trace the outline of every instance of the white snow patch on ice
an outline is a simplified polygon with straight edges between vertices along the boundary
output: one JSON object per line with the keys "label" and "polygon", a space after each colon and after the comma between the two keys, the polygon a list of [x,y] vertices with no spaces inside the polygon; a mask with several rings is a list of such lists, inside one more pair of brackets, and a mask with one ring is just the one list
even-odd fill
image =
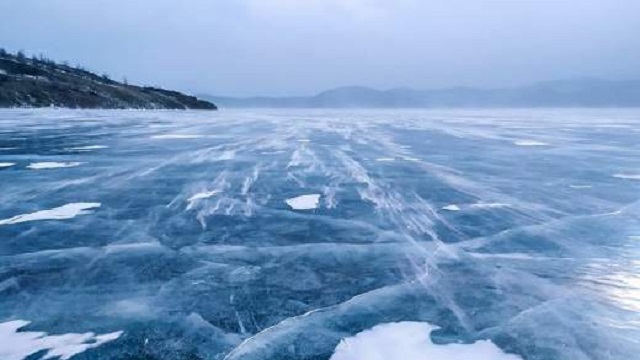
{"label": "white snow patch on ice", "polygon": [[592,186],[590,185],[569,185],[570,188],[577,189],[585,189],[592,188]]}
{"label": "white snow patch on ice", "polygon": [[514,142],[515,145],[520,146],[545,146],[550,145],[547,143],[534,140],[518,140]]}
{"label": "white snow patch on ice", "polygon": [[82,164],[81,162],[36,162],[28,165],[27,168],[36,170],[45,169],[68,168],[72,167],[76,167]]}
{"label": "white snow patch on ice", "polygon": [[203,135],[193,134],[162,134],[160,135],[155,135],[150,138],[155,139],[194,139],[201,138],[205,137]]}
{"label": "white snow patch on ice", "polygon": [[330,360],[456,360],[523,360],[518,356],[505,353],[490,340],[481,340],[471,344],[463,344],[459,343],[440,345],[433,343],[430,338],[430,333],[439,328],[428,323],[412,322],[398,322],[379,325],[348,338],[341,340]]}
{"label": "white snow patch on ice", "polygon": [[613,177],[623,179],[636,180],[640,180],[640,174],[626,173],[616,173],[618,174],[614,174]]}
{"label": "white snow patch on ice", "polygon": [[263,151],[259,153],[262,155],[274,155],[281,154],[287,152],[284,150],[276,150],[272,151]]}
{"label": "white snow patch on ice", "polygon": [[32,221],[47,220],[59,220],[70,219],[80,215],[90,214],[92,209],[100,207],[101,203],[71,203],[53,209],[43,210],[32,213],[18,215],[8,219],[0,220],[0,225],[6,225]]}
{"label": "white snow patch on ice", "polygon": [[29,321],[19,320],[0,323],[0,359],[7,360],[21,360],[41,351],[48,351],[42,359],[57,359],[66,360],[89,349],[95,348],[109,342],[116,340],[124,333],[121,331],[98,335],[92,332],[85,333],[81,334],[77,333],[70,333],[58,335],[49,335],[45,332],[17,331],[21,328],[29,324]]}
{"label": "white snow patch on ice", "polygon": [[232,160],[235,158],[236,154],[237,153],[233,150],[225,150],[218,158],[218,160]]}
{"label": "white snow patch on ice", "polygon": [[504,203],[478,203],[470,205],[470,208],[481,209],[486,209],[499,208],[508,207],[511,205]]}
{"label": "white snow patch on ice", "polygon": [[9,162],[0,162],[0,168],[4,168],[9,167],[16,165],[15,163]]}
{"label": "white snow patch on ice", "polygon": [[377,158],[376,161],[381,162],[391,162],[395,161],[395,158],[389,157],[379,157],[381,158]]}
{"label": "white snow patch on ice", "polygon": [[321,195],[319,194],[310,194],[308,195],[304,195],[292,198],[286,200],[286,202],[292,209],[297,210],[306,210],[317,209]]}
{"label": "white snow patch on ice", "polygon": [[455,204],[450,204],[452,205],[448,205],[441,208],[444,210],[451,211],[459,211],[461,210],[460,206],[459,206]]}
{"label": "white snow patch on ice", "polygon": [[68,149],[68,150],[77,151],[89,151],[94,150],[105,149],[109,147],[105,145],[88,145],[90,146],[73,147]]}
{"label": "white snow patch on ice", "polygon": [[149,128],[169,128],[176,127],[176,125],[170,124],[150,124],[146,126]]}
{"label": "white snow patch on ice", "polygon": [[443,210],[454,211],[460,211],[464,209],[468,210],[481,209],[490,209],[508,207],[511,205],[504,203],[476,203],[474,204],[452,204],[442,207]]}

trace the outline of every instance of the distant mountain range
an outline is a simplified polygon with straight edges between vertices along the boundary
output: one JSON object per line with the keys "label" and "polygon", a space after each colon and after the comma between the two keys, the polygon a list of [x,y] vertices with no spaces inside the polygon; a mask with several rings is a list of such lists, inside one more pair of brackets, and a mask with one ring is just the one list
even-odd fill
{"label": "distant mountain range", "polygon": [[202,95],[201,97],[213,101],[222,107],[308,108],[455,108],[510,107],[640,107],[640,80],[615,81],[587,78],[545,82],[520,87],[493,89],[485,89],[461,87],[431,90],[417,90],[405,88],[386,90],[380,90],[364,87],[343,87],[323,92],[313,96],[303,97],[254,97],[242,98]]}
{"label": "distant mountain range", "polygon": [[195,109],[216,110],[217,108],[213,103],[174,91],[166,90],[154,87],[144,87],[126,84],[112,80],[106,75],[100,76],[79,67],[73,67],[66,64],[61,64],[45,58],[28,58],[21,53],[11,54],[0,49],[0,107],[40,107],[97,108],[117,109],[124,108],[149,109]]}

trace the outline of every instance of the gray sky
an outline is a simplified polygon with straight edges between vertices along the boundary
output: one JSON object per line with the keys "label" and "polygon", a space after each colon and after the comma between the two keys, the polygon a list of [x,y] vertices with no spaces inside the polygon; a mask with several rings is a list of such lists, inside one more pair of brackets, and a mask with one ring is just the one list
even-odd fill
{"label": "gray sky", "polygon": [[51,58],[78,63],[99,73],[106,72],[119,79],[126,75],[130,82],[162,86],[197,93],[205,92],[220,95],[261,95],[309,94],[332,87],[347,85],[364,85],[378,88],[411,87],[421,89],[462,85],[487,87],[516,85],[542,80],[589,76],[613,79],[640,79],[640,0],[152,0],[1,0],[0,5],[0,45],[12,51],[23,49],[29,53],[43,53]]}

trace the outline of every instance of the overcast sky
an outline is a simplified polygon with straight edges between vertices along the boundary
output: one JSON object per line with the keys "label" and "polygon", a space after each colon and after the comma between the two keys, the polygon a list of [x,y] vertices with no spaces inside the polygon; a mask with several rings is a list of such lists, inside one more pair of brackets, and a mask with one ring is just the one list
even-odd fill
{"label": "overcast sky", "polygon": [[487,87],[517,85],[536,81],[587,76],[615,79],[640,79],[640,0],[0,0],[0,45],[12,51],[22,49],[29,53],[42,53],[57,60],[68,60],[100,73],[107,72],[117,79],[127,76],[130,82],[162,86],[191,92],[221,95],[261,95],[309,94],[329,88],[347,85],[361,85],[379,88],[410,87],[421,89],[462,85]]}

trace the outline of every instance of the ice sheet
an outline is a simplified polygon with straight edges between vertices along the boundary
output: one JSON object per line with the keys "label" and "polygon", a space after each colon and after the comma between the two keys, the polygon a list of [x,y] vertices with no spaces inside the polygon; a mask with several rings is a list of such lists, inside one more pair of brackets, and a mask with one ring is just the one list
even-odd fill
{"label": "ice sheet", "polygon": [[[372,110],[317,110],[131,111],[17,109],[0,111],[0,147],[16,148],[0,152],[0,161],[18,164],[0,171],[0,323],[18,319],[32,320],[27,332],[69,333],[126,331],[122,337],[76,357],[80,358],[219,359],[247,360],[329,358],[341,340],[381,324],[408,321],[442,327],[432,337],[420,337],[418,348],[444,349],[451,343],[476,350],[490,343],[525,359],[631,359],[640,352],[638,265],[640,260],[640,203],[638,197],[638,109],[508,110],[504,109]],[[63,170],[27,170],[29,162],[81,162],[81,168]],[[527,139],[549,144],[545,147],[517,147],[513,141]],[[107,145],[115,151],[87,150],[65,151],[85,146]]]}

